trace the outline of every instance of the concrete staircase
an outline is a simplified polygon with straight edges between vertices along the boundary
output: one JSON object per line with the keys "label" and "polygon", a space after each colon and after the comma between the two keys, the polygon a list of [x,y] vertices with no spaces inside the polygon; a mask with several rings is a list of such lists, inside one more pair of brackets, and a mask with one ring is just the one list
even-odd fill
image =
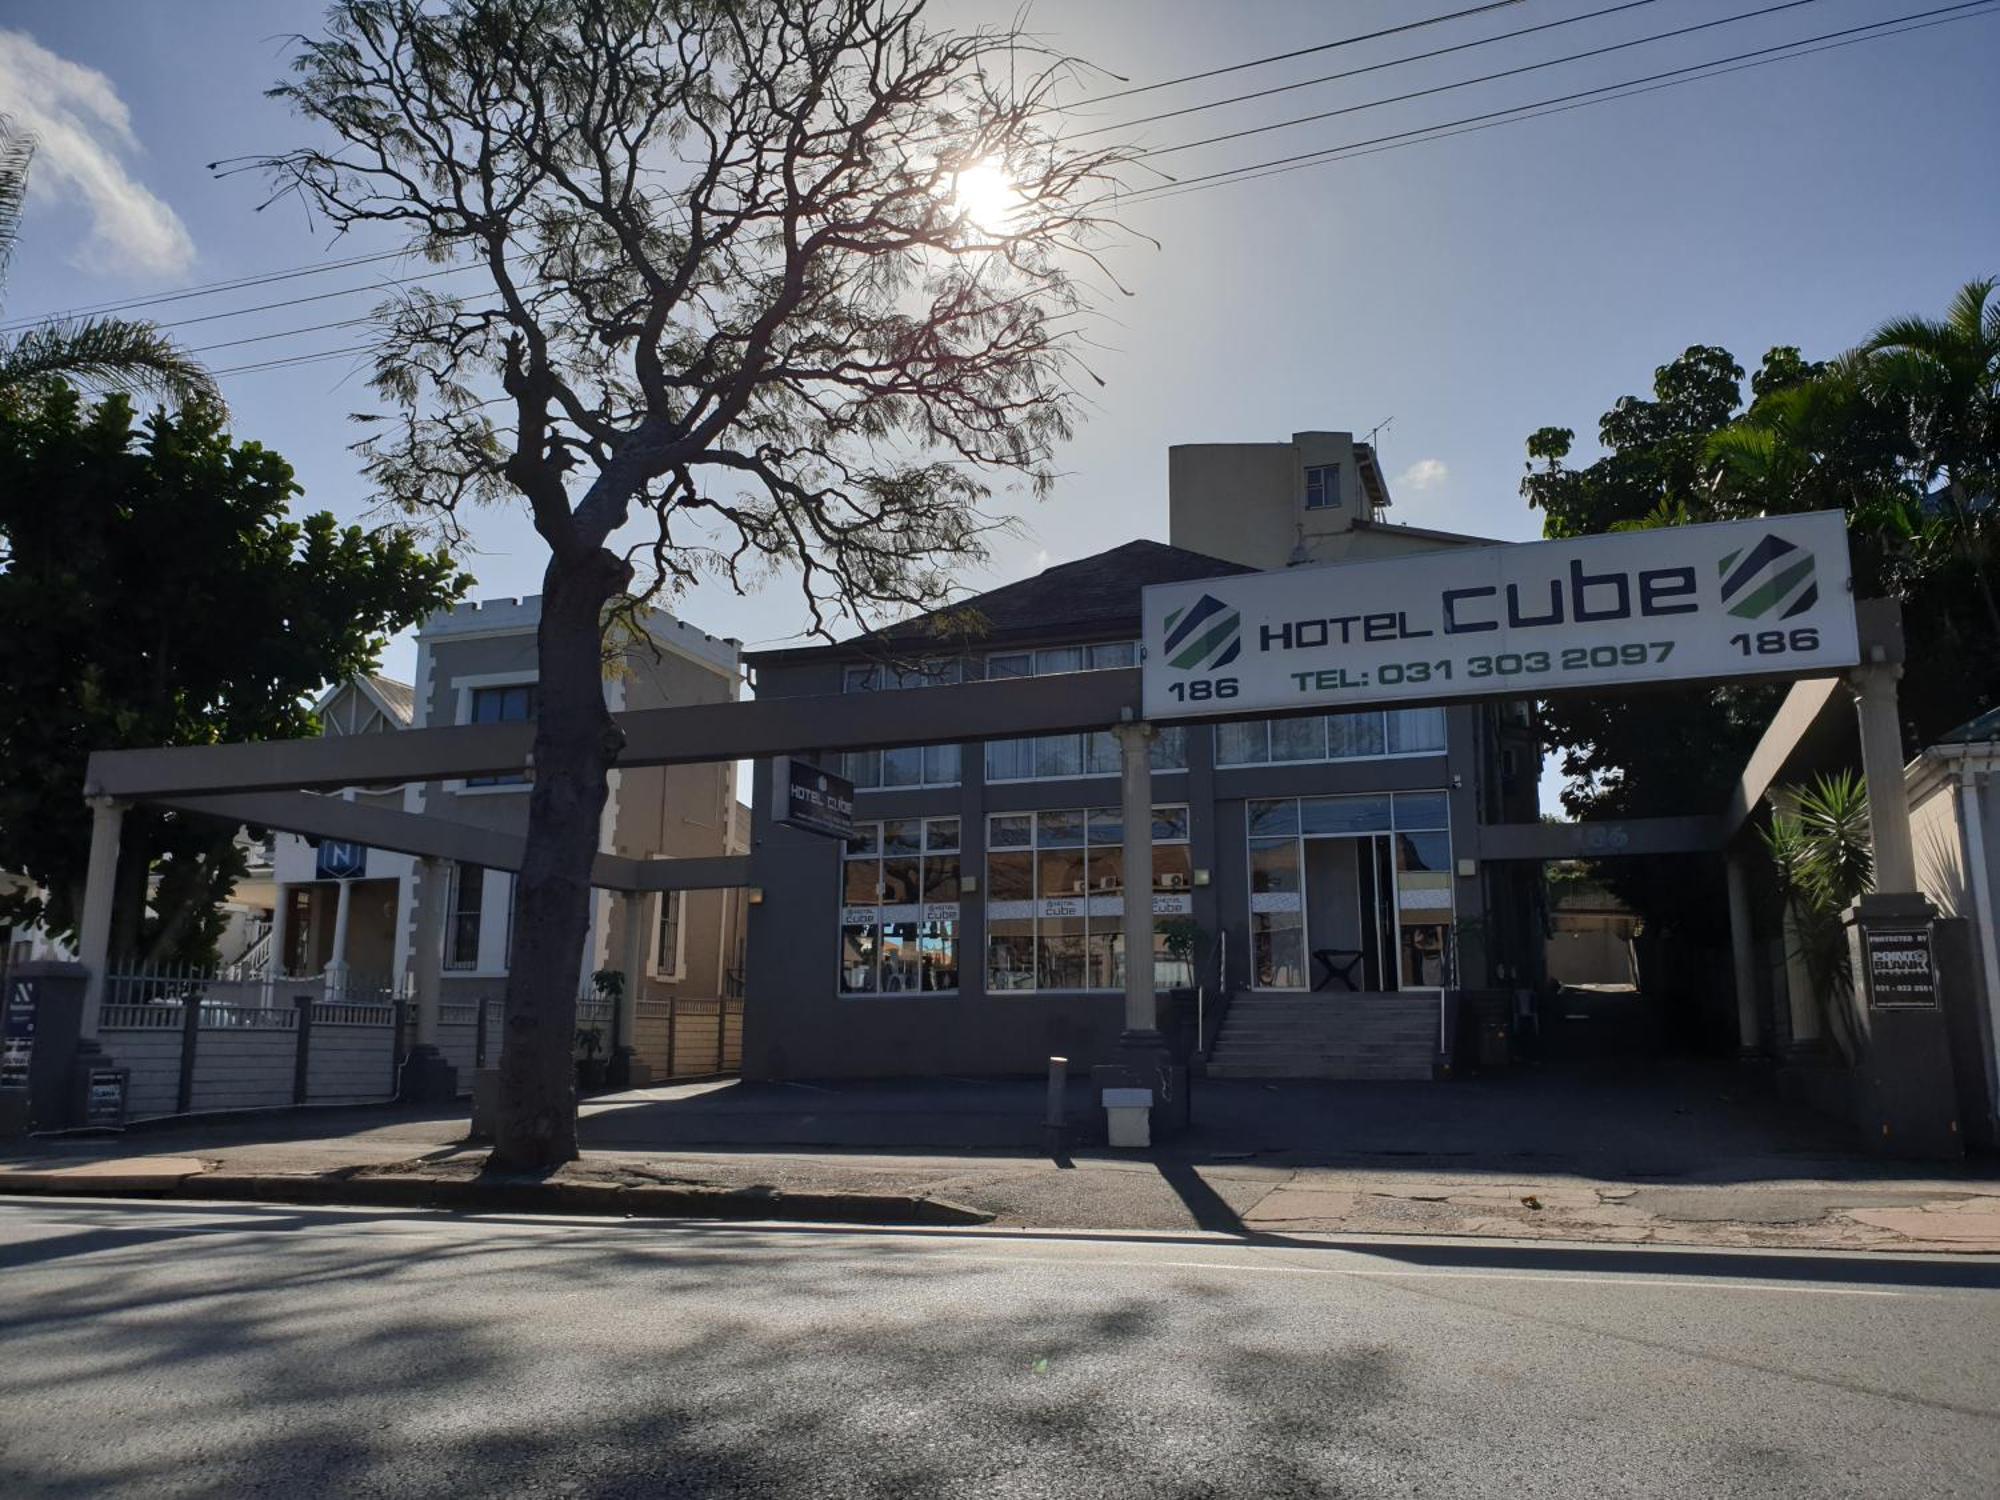
{"label": "concrete staircase", "polygon": [[1438,1001],[1434,995],[1324,992],[1308,993],[1240,993],[1233,999],[1207,1069],[1211,1078],[1426,1080],[1432,1078],[1438,1031]]}

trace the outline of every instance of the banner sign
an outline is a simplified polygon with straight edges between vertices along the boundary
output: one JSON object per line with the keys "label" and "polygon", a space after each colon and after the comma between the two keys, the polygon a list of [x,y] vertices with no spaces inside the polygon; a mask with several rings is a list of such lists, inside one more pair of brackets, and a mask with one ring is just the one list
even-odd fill
{"label": "banner sign", "polygon": [[1937,1009],[1938,1003],[1929,926],[1916,926],[1907,928],[1863,927],[1869,1005],[1874,1009]]}
{"label": "banner sign", "polygon": [[1315,708],[1330,711],[1411,700],[1537,695],[1556,690],[1746,676],[1828,676],[1860,660],[1844,517],[1837,511],[1609,534],[1564,541],[1433,550],[1405,557],[1150,586],[1143,591],[1143,712],[1160,719]]}
{"label": "banner sign", "polygon": [[774,762],[775,793],[773,802],[778,822],[810,832],[846,839],[854,837],[854,791],[852,783],[799,758],[781,758]]}

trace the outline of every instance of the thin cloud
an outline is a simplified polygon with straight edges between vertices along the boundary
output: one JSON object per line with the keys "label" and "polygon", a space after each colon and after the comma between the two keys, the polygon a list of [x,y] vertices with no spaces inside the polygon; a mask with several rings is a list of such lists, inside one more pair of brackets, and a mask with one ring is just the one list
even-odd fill
{"label": "thin cloud", "polygon": [[127,108],[104,73],[66,60],[41,46],[24,32],[0,30],[0,104],[19,128],[35,136],[38,147],[30,177],[31,195],[79,200],[90,213],[92,232],[77,256],[78,264],[93,271],[169,273],[185,270],[194,259],[194,245],[184,224],[169,206],[131,177],[120,157],[139,149]]}
{"label": "thin cloud", "polygon": [[1418,491],[1428,490],[1444,483],[1449,475],[1448,467],[1443,461],[1433,458],[1424,458],[1410,465],[1398,478],[1399,486]]}

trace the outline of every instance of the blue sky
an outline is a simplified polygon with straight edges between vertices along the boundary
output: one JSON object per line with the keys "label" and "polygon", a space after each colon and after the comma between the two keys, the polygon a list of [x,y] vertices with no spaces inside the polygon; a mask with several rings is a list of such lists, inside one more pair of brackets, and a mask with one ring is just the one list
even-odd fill
{"label": "blue sky", "polygon": [[[1774,342],[1832,354],[1895,313],[1938,310],[1963,280],[1999,272],[2000,15],[1973,19],[1558,115],[1134,207],[1129,222],[1160,242],[1121,251],[1115,265],[1132,293],[1108,309],[1095,368],[1106,382],[1049,501],[1003,500],[1028,526],[971,585],[986,586],[1141,535],[1164,537],[1166,450],[1173,442],[1281,439],[1296,429],[1376,427],[1401,521],[1527,539],[1539,528],[1516,494],[1526,433],[1552,422],[1592,435],[1599,412],[1691,342],[1725,344],[1748,366]],[[338,246],[292,202],[257,211],[259,183],[212,178],[205,163],[300,142],[304,128],[261,92],[282,74],[289,33],[317,28],[321,6],[254,0],[138,5],[100,0],[11,0],[0,20],[0,109],[31,116],[46,138],[38,185],[5,294],[9,319],[378,249],[379,242]],[[1142,84],[1464,7],[1472,0],[1217,4],[1186,0],[1042,0],[1027,15],[1048,42]],[[1338,144],[1933,8],[1945,0],[1813,0],[1790,11],[1543,72],[1174,156],[1182,176]],[[1758,8],[1773,0],[1658,0],[1627,13],[1376,75],[1146,127],[1136,137],[1155,146],[1363,101]],[[226,378],[237,434],[275,447],[296,466],[311,506],[359,517],[370,501],[346,444],[370,395],[342,362]],[[1614,0],[1527,0],[1491,15],[1102,106],[1104,123],[1603,8]],[[685,619],[756,644],[784,640],[803,628],[803,608],[782,588],[745,600],[711,585],[677,605]],[[469,559],[485,597],[536,591],[538,541],[518,514],[482,515]],[[195,347],[359,314],[370,298],[356,297],[176,330]],[[366,283],[366,272],[337,273],[149,310],[163,321]],[[212,351],[212,366],[338,347],[353,336],[335,330]],[[1005,22],[1010,3],[942,6],[941,23]],[[387,665],[408,672],[408,646],[397,643]]]}

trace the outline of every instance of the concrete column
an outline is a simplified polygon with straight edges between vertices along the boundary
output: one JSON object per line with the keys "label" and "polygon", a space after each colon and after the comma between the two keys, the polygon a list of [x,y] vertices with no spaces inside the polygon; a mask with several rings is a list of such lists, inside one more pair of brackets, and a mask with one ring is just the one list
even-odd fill
{"label": "concrete column", "polygon": [[1152,796],[1150,747],[1155,731],[1149,723],[1122,723],[1113,730],[1121,746],[1124,879],[1123,921],[1125,945],[1124,983],[1126,1040],[1157,1041],[1158,1024],[1152,941],[1153,854],[1151,824]]}
{"label": "concrete column", "polygon": [[410,952],[413,997],[416,1016],[416,1043],[419,1047],[436,1048],[440,1021],[442,956],[446,904],[450,880],[446,861],[428,856],[415,860],[412,872],[416,880],[415,927]]}
{"label": "concrete column", "polygon": [[276,886],[270,933],[269,959],[267,977],[274,984],[284,977],[284,959],[288,938],[288,928],[291,892],[289,886],[279,882]]}
{"label": "concrete column", "polygon": [[[621,965],[625,981],[614,1024],[614,1050],[631,1050],[635,1035],[636,1005],[646,968],[649,935],[648,912],[650,904],[645,893],[625,892],[620,896],[625,932]],[[717,993],[721,994],[721,976],[718,970]]]}
{"label": "concrete column", "polygon": [[336,913],[332,943],[332,957],[325,969],[328,990],[344,989],[347,975],[347,956],[351,908],[352,881],[344,879],[337,881]]}
{"label": "concrete column", "polygon": [[1913,847],[1903,775],[1904,763],[1898,714],[1896,682],[1900,665],[1866,665],[1852,672],[1850,683],[1857,702],[1864,775],[1867,790],[1875,870],[1875,891],[1880,894],[1910,894],[1917,890]]}
{"label": "concrete column", "polygon": [[1740,855],[1726,855],[1726,875],[1734,981],[1737,1001],[1739,1051],[1745,1055],[1757,1052],[1759,1042],[1754,947],[1746,873]]}
{"label": "concrete column", "polygon": [[123,819],[127,804],[108,797],[91,797],[93,817],[83,909],[79,925],[79,959],[88,971],[80,1013],[79,1038],[93,1042],[99,1036],[99,1019],[106,989],[115,886],[119,861]]}

